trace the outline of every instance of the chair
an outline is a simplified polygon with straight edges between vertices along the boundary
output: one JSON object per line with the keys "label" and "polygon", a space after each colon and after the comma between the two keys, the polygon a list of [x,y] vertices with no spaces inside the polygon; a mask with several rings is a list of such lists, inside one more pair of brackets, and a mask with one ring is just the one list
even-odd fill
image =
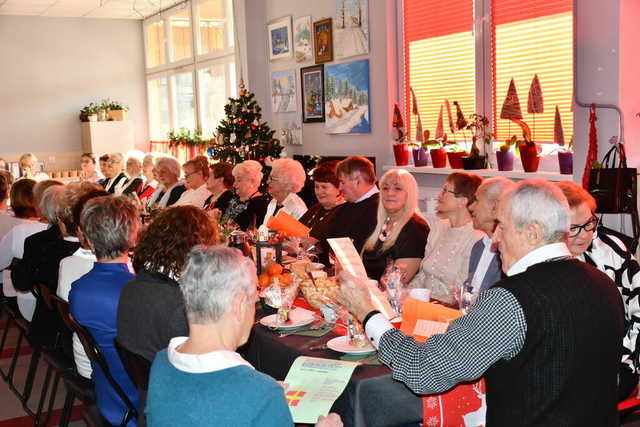
{"label": "chair", "polygon": [[[120,426],[125,427],[130,420],[137,418],[137,410],[133,404],[111,373],[105,358],[89,332],[86,328],[75,321],[70,313],[68,304],[60,304],[62,300],[53,298],[59,309],[64,322],[72,331],[76,333],[89,359],[100,367],[109,383],[114,390],[125,404],[128,409],[123,416]],[[104,418],[95,424],[96,417],[95,412],[90,406],[84,411],[83,416],[87,416],[88,413],[91,417],[88,421],[85,417],[88,425],[106,425],[101,423]]]}
{"label": "chair", "polygon": [[635,392],[632,396],[618,403],[618,412],[619,416],[620,424],[637,421],[640,420],[640,399],[636,398]]}
{"label": "chair", "polygon": [[141,390],[146,391],[148,387],[150,369],[151,367],[151,362],[139,355],[130,351],[121,345],[116,338],[116,340],[114,340],[115,346],[126,370],[138,389]]}

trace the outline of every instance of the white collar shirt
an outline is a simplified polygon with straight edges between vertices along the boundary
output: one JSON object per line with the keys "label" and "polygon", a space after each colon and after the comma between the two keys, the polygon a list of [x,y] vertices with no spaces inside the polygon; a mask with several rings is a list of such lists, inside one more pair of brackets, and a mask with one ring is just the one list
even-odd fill
{"label": "white collar shirt", "polygon": [[175,206],[191,205],[203,208],[206,201],[211,195],[211,193],[206,187],[206,182],[196,189],[190,189],[184,192],[178,200],[174,205]]}
{"label": "white collar shirt", "polygon": [[380,192],[379,191],[379,190],[375,184],[374,184],[371,189],[370,189],[353,203],[358,203],[363,201]]}
{"label": "white collar shirt", "polygon": [[[307,211],[307,207],[303,200],[295,193],[289,193],[283,202],[281,210],[282,210],[293,217],[297,220]],[[277,206],[277,202],[275,198],[272,198],[267,207],[266,213],[264,219],[263,224],[265,227],[270,217],[274,215]]]}
{"label": "white collar shirt", "polygon": [[471,284],[475,293],[477,293],[481,286],[483,280],[487,272],[493,257],[497,256],[496,252],[493,249],[493,244],[492,240],[489,236],[485,235],[482,239],[483,244],[484,248],[475,271],[472,279]]}
{"label": "white collar shirt", "polygon": [[549,244],[538,248],[530,252],[513,264],[506,274],[509,277],[526,271],[529,267],[555,258],[564,257],[572,257],[571,253],[564,242]]}
{"label": "white collar shirt", "polygon": [[253,369],[252,365],[241,357],[238,353],[226,350],[220,350],[198,355],[182,353],[177,350],[188,338],[186,337],[176,337],[171,339],[167,349],[169,362],[177,369],[185,372],[198,374],[214,372],[238,366],[246,366]]}

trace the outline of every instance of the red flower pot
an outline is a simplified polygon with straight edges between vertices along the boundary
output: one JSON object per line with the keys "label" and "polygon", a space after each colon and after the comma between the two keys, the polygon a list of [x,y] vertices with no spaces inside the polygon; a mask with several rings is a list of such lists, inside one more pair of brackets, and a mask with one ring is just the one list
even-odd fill
{"label": "red flower pot", "polygon": [[448,152],[447,155],[451,169],[462,169],[463,167],[462,157],[464,157],[468,156],[468,153],[464,152]]}
{"label": "red flower pot", "polygon": [[512,171],[514,166],[514,157],[515,159],[514,153],[510,151],[505,153],[499,150],[495,152],[499,171]]}
{"label": "red flower pot", "polygon": [[525,172],[537,172],[539,164],[540,158],[538,155],[537,146],[521,145],[519,148],[522,165]]}
{"label": "red flower pot", "polygon": [[393,144],[393,149],[397,167],[398,166],[404,166],[408,165],[409,161],[409,152],[407,146],[407,144],[403,143]]}
{"label": "red flower pot", "polygon": [[436,168],[444,168],[446,167],[446,163],[447,155],[445,150],[441,148],[437,148],[439,149],[432,149],[430,150],[430,154],[432,162],[433,167]]}

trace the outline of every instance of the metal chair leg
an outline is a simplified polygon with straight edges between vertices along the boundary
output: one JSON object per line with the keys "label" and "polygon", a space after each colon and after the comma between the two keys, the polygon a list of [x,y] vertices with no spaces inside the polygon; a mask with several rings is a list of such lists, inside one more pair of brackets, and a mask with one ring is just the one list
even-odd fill
{"label": "metal chair leg", "polygon": [[55,404],[55,397],[56,397],[60,379],[61,377],[60,373],[56,371],[53,382],[49,399],[49,404],[47,410],[47,415],[43,424],[43,426],[47,426],[51,418],[54,402]]}
{"label": "metal chair leg", "polygon": [[71,391],[67,390],[63,407],[58,427],[68,427],[71,417],[73,406],[75,399],[75,394]]}
{"label": "metal chair leg", "polygon": [[41,348],[36,346],[33,350],[27,374],[23,391],[20,397],[22,402],[27,402],[30,397],[37,369],[41,354]]}
{"label": "metal chair leg", "polygon": [[53,369],[51,366],[48,366],[43,384],[40,399],[36,411],[34,415],[34,426],[39,425],[43,407],[45,402],[47,393],[49,386]]}
{"label": "metal chair leg", "polygon": [[20,328],[14,351],[11,362],[10,367],[7,373],[6,380],[13,389],[15,389],[13,382],[13,377],[15,370],[21,347],[24,335],[24,331]]}

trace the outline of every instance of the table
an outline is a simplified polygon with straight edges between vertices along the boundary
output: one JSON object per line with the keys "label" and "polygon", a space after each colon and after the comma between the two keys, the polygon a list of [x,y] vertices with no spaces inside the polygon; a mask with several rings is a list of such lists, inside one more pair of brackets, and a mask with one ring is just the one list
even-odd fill
{"label": "table", "polygon": [[[390,371],[386,366],[358,366],[355,371],[346,389],[334,404],[331,411],[339,413],[345,426],[387,427],[422,422],[423,414],[421,397],[413,393],[402,383],[392,379]],[[309,348],[323,344],[337,335],[330,333],[318,338],[293,335],[283,337],[257,323],[253,328],[248,342],[242,349],[243,356],[258,370],[278,380],[284,380],[291,364],[299,355],[333,359],[338,359],[341,354],[330,350],[309,350]]]}

